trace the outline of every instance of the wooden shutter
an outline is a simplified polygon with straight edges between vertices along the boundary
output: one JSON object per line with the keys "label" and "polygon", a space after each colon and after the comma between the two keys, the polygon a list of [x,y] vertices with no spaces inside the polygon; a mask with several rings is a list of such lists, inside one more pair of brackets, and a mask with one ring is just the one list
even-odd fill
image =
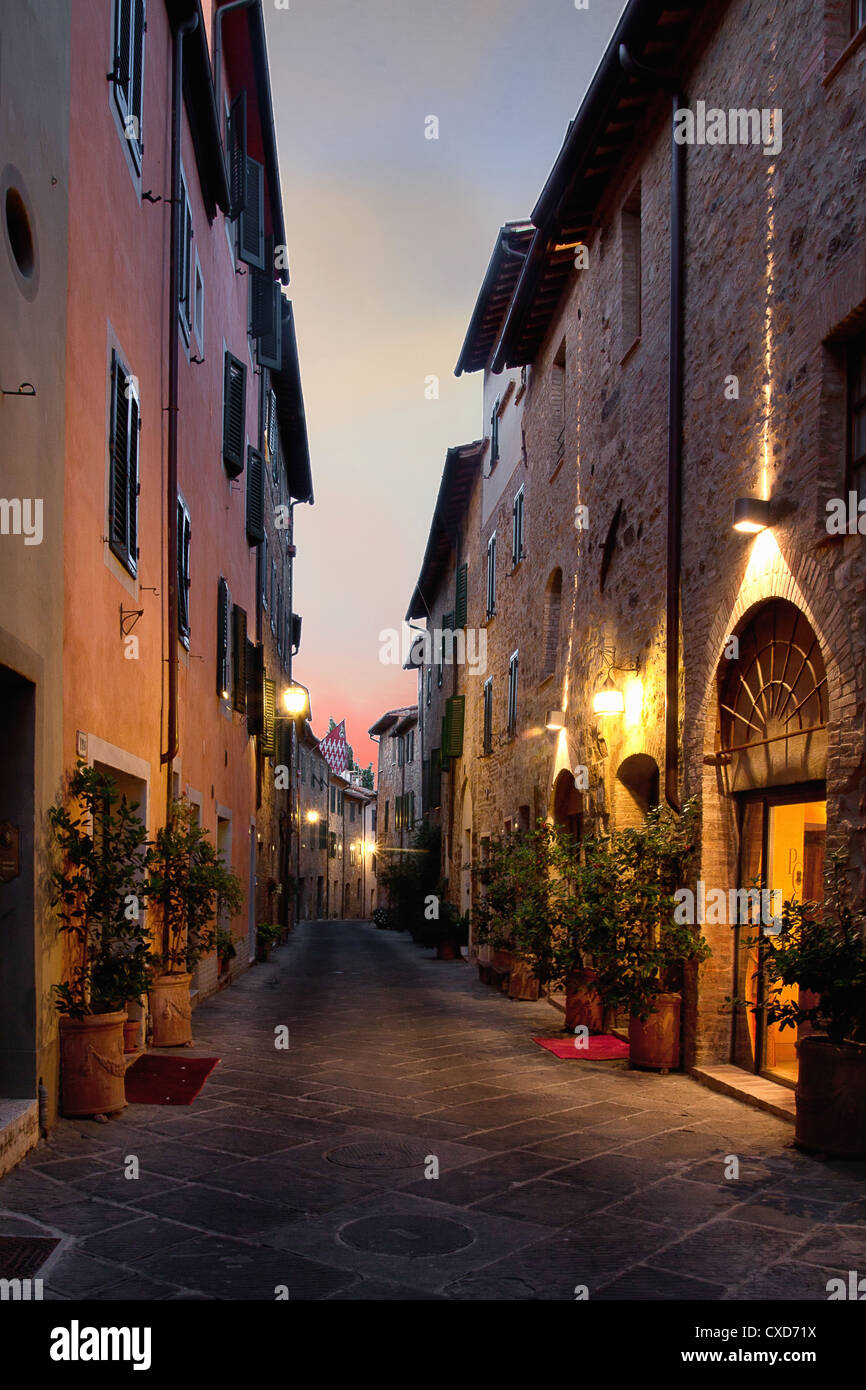
{"label": "wooden shutter", "polygon": [[299,650],[301,642],[302,618],[299,614],[292,613],[290,616],[291,630],[291,642],[292,654],[295,655]]}
{"label": "wooden shutter", "polygon": [[283,298],[279,283],[271,280],[270,287],[272,306],[269,331],[261,333],[258,337],[256,352],[256,361],[260,365],[279,372],[282,368],[282,312]]}
{"label": "wooden shutter", "polygon": [[246,533],[250,546],[258,545],[265,540],[264,517],[264,461],[260,452],[250,446],[247,452],[246,499]]}
{"label": "wooden shutter", "polygon": [[221,698],[227,698],[229,686],[227,665],[228,659],[229,592],[226,580],[220,577],[218,589],[217,653],[217,691]]}
{"label": "wooden shutter", "polygon": [[273,323],[275,306],[273,290],[275,284],[272,272],[266,264],[264,269],[251,268],[249,274],[249,312],[250,336],[257,338],[274,333]]}
{"label": "wooden shutter", "polygon": [[262,736],[264,731],[264,648],[262,643],[249,643],[247,654],[247,727],[250,736]]}
{"label": "wooden shutter", "polygon": [[227,136],[228,174],[230,201],[229,216],[233,220],[239,216],[246,206],[247,194],[247,169],[246,158],[247,136],[247,95],[245,89],[234,98],[229,110]]}
{"label": "wooden shutter", "polygon": [[462,755],[463,749],[464,722],[465,714],[465,696],[457,695],[449,698],[446,702],[446,710],[442,740],[443,754],[448,757],[458,757]]}
{"label": "wooden shutter", "polygon": [[246,710],[246,666],[247,644],[247,618],[246,611],[238,605],[233,605],[232,616],[233,702],[234,709],[242,713]]}
{"label": "wooden shutter", "polygon": [[464,563],[457,568],[456,577],[456,587],[454,625],[457,630],[465,628],[467,623],[468,573],[468,565]]}
{"label": "wooden shutter", "polygon": [[135,118],[137,135],[131,142],[137,154],[139,167],[143,149],[142,126],[143,100],[143,75],[145,31],[145,0],[133,0],[133,49],[131,61],[132,67],[130,78],[128,106],[128,114]]}
{"label": "wooden shutter", "polygon": [[266,756],[274,756],[276,749],[276,686],[273,680],[265,678],[263,682],[263,718],[262,751]]}
{"label": "wooden shutter", "polygon": [[238,249],[239,260],[262,271],[265,267],[264,222],[264,169],[262,164],[246,155],[246,196],[245,205],[240,215]]}
{"label": "wooden shutter", "polygon": [[245,404],[246,366],[230,352],[226,350],[224,374],[223,427],[223,459],[226,470],[230,477],[237,477],[243,470],[244,462],[243,453],[245,437]]}

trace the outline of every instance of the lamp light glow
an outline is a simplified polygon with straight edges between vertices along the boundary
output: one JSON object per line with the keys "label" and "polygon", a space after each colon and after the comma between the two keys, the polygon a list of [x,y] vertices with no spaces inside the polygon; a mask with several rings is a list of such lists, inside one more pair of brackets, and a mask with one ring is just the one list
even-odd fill
{"label": "lamp light glow", "polygon": [[598,715],[605,715],[622,714],[625,709],[625,703],[623,693],[616,688],[610,676],[608,676],[603,685],[596,693],[593,700],[593,712]]}
{"label": "lamp light glow", "polygon": [[306,813],[306,819],[309,823],[314,824],[318,822],[319,818],[319,813],[315,810],[308,810]]}
{"label": "lamp light glow", "polygon": [[770,502],[765,499],[750,497],[735,499],[733,515],[733,529],[739,532],[747,534],[757,534],[767,529],[770,524]]}
{"label": "lamp light glow", "polygon": [[298,685],[293,685],[286,688],[282,696],[283,707],[288,715],[296,718],[305,714],[307,709],[308,697],[306,689]]}

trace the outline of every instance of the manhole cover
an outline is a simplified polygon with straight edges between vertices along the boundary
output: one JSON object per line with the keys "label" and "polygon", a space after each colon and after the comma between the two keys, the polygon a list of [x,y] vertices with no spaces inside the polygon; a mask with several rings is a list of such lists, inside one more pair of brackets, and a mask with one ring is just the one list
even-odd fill
{"label": "manhole cover", "polygon": [[344,1167],[358,1169],[399,1169],[413,1167],[422,1161],[418,1154],[407,1144],[396,1141],[376,1141],[351,1143],[330,1151],[326,1155],[327,1161]]}
{"label": "manhole cover", "polygon": [[475,1237],[472,1231],[457,1222],[440,1218],[397,1214],[392,1216],[379,1216],[364,1218],[351,1223],[340,1232],[341,1239],[352,1247],[369,1252],[413,1258],[433,1257],[452,1253],[473,1244]]}
{"label": "manhole cover", "polygon": [[59,1243],[59,1238],[0,1236],[0,1277],[7,1279],[33,1277]]}

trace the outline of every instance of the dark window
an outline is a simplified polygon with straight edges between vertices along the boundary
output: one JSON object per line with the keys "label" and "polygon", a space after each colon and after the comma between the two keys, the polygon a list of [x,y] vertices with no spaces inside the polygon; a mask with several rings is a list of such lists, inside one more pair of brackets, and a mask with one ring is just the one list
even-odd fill
{"label": "dark window", "polygon": [[271,465],[273,480],[276,485],[279,480],[279,468],[276,395],[272,390],[268,392],[266,430],[266,442],[267,456]]}
{"label": "dark window", "polygon": [[494,469],[500,457],[499,432],[499,414],[501,402],[501,398],[497,396],[491,413],[490,428],[490,472]]}
{"label": "dark window", "polygon": [[229,616],[231,609],[231,597],[227,582],[220,577],[218,589],[217,656],[217,691],[221,698],[227,700],[230,692],[229,667],[230,637],[229,632]]}
{"label": "dark window", "polygon": [[235,97],[228,112],[226,126],[226,139],[230,202],[229,214],[232,220],[239,216],[246,204],[246,166],[247,120],[246,93],[244,89]]}
{"label": "dark window", "polygon": [[432,667],[428,665],[426,672],[426,704],[429,708],[432,698]]}
{"label": "dark window", "polygon": [[246,368],[244,364],[226,349],[224,369],[223,430],[223,459],[226,470],[230,477],[237,477],[244,469]]}
{"label": "dark window", "polygon": [[327,849],[328,839],[328,833],[327,826],[324,820],[319,821],[319,850],[323,850]]}
{"label": "dark window", "polygon": [[866,336],[852,345],[849,358],[849,471],[850,487],[858,492],[860,498],[866,497]]}
{"label": "dark window", "polygon": [[113,68],[111,76],[114,84],[114,97],[136,170],[140,173],[143,148],[142,132],[143,79],[145,19],[145,0],[115,0],[113,34]]}
{"label": "dark window", "polygon": [[510,658],[508,678],[507,721],[507,732],[509,737],[513,737],[516,733],[517,727],[517,703],[518,681],[518,653],[514,652]]}
{"label": "dark window", "polygon": [[264,515],[264,462],[260,452],[250,447],[247,452],[246,497],[246,533],[250,546],[265,542]]}
{"label": "dark window", "polygon": [[493,684],[492,677],[486,680],[483,689],[483,754],[490,754],[492,750],[492,740]]}
{"label": "dark window", "polygon": [[851,29],[852,36],[857,34],[866,24],[866,0],[852,0]]}
{"label": "dark window", "polygon": [[262,545],[262,588],[261,599],[263,610],[268,611],[268,584],[269,576],[268,553],[268,539],[266,533]]}
{"label": "dark window", "polygon": [[512,566],[516,566],[524,557],[525,553],[524,546],[524,488],[521,487],[515,497],[513,504],[513,529]]}
{"label": "dark window", "polygon": [[178,309],[181,326],[185,342],[189,344],[192,325],[193,309],[192,301],[194,268],[192,214],[186,181],[182,173],[181,178],[180,211],[181,225]]}
{"label": "dark window", "polygon": [[384,805],[384,831],[387,832],[389,828],[389,809],[390,803],[386,798]]}
{"label": "dark window", "polygon": [[233,707],[240,712],[244,712],[246,708],[246,683],[247,619],[246,610],[234,604],[232,611],[232,653]]}
{"label": "dark window", "polygon": [[622,261],[621,284],[622,328],[622,354],[626,354],[641,333],[641,283],[642,273],[641,250],[641,189],[639,183],[624,206],[622,214]]}
{"label": "dark window", "polygon": [[177,586],[178,606],[178,631],[180,640],[189,649],[190,625],[189,600],[190,586],[190,557],[191,523],[189,510],[179,497],[177,522],[178,526]]}
{"label": "dark window", "polygon": [[487,551],[487,591],[486,610],[488,619],[495,615],[496,607],[496,533],[494,532],[488,540]]}
{"label": "dark window", "polygon": [[136,382],[117,354],[113,352],[111,368],[111,413],[109,519],[109,547],[134,577],[137,571],[138,549],[137,545],[140,412]]}

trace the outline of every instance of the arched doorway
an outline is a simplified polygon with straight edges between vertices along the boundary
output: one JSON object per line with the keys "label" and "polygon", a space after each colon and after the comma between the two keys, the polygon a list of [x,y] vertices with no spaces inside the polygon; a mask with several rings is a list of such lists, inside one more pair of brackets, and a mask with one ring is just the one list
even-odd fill
{"label": "arched doorway", "polygon": [[639,827],[643,822],[648,811],[659,804],[659,766],[655,759],[646,754],[638,753],[625,758],[618,768],[614,785],[614,816],[616,828]]}
{"label": "arched doorway", "polygon": [[[766,896],[747,905],[743,893],[736,900],[734,997],[760,1004],[759,962],[773,930],[772,915],[787,898],[822,902],[826,824],[826,780],[828,703],[826,670],[818,638],[802,612],[787,600],[773,599],[750,611],[728,643],[718,673],[720,749],[717,756],[724,773],[728,792],[735,800],[739,833],[739,889],[759,889]],[[740,1006],[735,1013],[733,1061],[791,1086],[797,1081],[796,1033],[766,1024],[761,1014]]]}
{"label": "arched doorway", "polygon": [[566,828],[574,844],[578,844],[581,838],[583,810],[583,796],[576,788],[574,775],[570,770],[562,769],[559,773],[554,784],[553,801],[553,816],[555,823]]}

